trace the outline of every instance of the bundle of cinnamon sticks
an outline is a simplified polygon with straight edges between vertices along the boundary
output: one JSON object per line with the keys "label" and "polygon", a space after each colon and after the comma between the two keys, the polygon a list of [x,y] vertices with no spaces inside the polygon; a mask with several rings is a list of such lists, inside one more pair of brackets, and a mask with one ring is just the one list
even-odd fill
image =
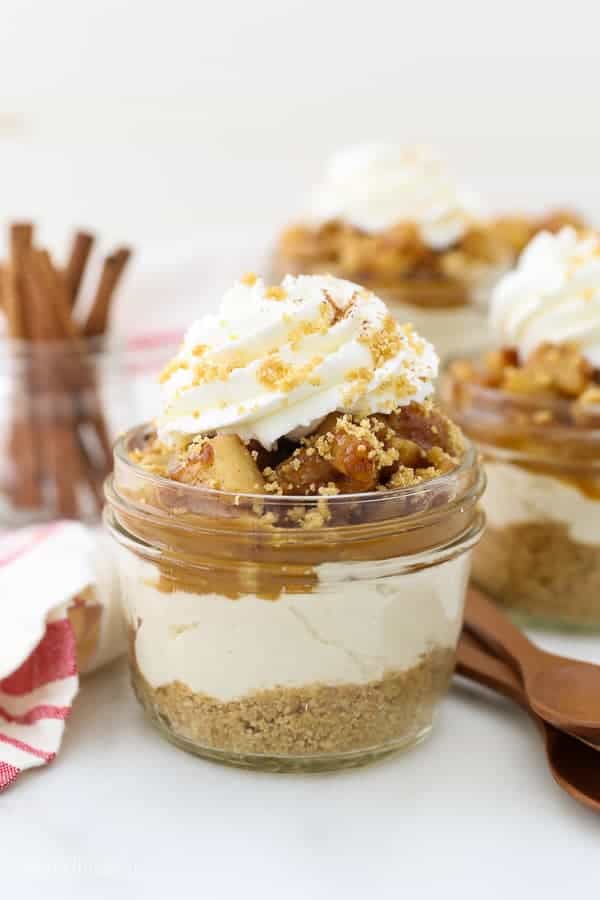
{"label": "bundle of cinnamon sticks", "polygon": [[5,349],[9,364],[11,418],[4,450],[10,460],[2,489],[12,508],[28,513],[30,518],[96,518],[102,506],[102,483],[112,466],[111,447],[97,381],[96,361],[102,349],[109,322],[111,301],[130,256],[130,249],[121,247],[105,259],[87,312],[81,315],[81,286],[94,242],[93,236],[83,231],[75,234],[66,265],[56,266],[48,252],[34,243],[34,226],[26,221],[10,226],[9,258],[0,266],[0,303],[7,321],[8,337]]}

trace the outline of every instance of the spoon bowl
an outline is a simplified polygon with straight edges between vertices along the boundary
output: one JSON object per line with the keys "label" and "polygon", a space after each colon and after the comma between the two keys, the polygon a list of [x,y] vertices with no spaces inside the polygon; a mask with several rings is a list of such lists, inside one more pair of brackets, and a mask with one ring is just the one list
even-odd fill
{"label": "spoon bowl", "polygon": [[528,679],[527,686],[530,701],[538,714],[547,721],[574,733],[600,741],[600,667],[583,661],[572,660],[540,651],[543,656],[544,665]]}

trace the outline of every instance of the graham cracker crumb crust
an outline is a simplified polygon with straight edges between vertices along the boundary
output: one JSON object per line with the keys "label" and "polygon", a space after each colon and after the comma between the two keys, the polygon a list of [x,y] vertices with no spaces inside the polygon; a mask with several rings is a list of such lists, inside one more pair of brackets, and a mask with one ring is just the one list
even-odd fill
{"label": "graham cracker crumb crust", "polygon": [[581,543],[571,538],[565,524],[540,521],[509,526],[499,529],[488,526],[473,556],[473,578],[482,587],[491,593],[498,603],[512,610],[540,620],[554,620],[575,626],[590,625],[600,628],[600,547]]}
{"label": "graham cracker crumb crust", "polygon": [[179,681],[154,688],[142,677],[134,657],[132,662],[133,684],[141,703],[175,735],[193,742],[196,746],[239,754],[310,755],[343,753],[415,738],[430,725],[433,708],[446,689],[454,667],[455,653],[450,648],[434,647],[422,656],[417,663],[407,670],[387,673],[382,679],[363,684],[329,685],[316,683],[300,687],[280,687],[251,693],[238,700],[222,702],[203,693],[195,692]]}

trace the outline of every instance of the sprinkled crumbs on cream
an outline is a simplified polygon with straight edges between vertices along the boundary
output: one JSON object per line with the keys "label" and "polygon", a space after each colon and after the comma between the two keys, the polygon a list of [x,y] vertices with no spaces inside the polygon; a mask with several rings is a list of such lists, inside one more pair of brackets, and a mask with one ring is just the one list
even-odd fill
{"label": "sprinkled crumbs on cream", "polygon": [[388,313],[383,322],[382,327],[375,331],[369,331],[359,337],[359,341],[368,347],[372,355],[374,367],[379,368],[399,353],[403,346],[403,338],[407,337],[404,329],[400,328],[394,319]]}
{"label": "sprinkled crumbs on cream", "polygon": [[[350,283],[331,278],[304,276],[286,278],[280,286],[267,286],[253,273],[247,274],[225,296],[219,309],[193,325],[175,361],[164,372],[161,381],[166,383],[162,416],[158,420],[159,435],[169,443],[177,434],[225,429],[244,440],[255,439],[267,449],[282,437],[334,410],[359,416],[390,411],[412,399],[422,403],[431,393],[439,361],[432,346],[419,338],[410,325],[398,326],[379,297]],[[190,423],[194,411],[199,411],[198,426]]]}
{"label": "sprinkled crumbs on cream", "polygon": [[317,355],[303,365],[295,366],[285,362],[277,352],[272,352],[261,364],[257,372],[257,380],[269,390],[287,393],[295,389],[304,382],[308,380],[312,385],[319,384],[319,377],[311,374],[323,361],[323,357]]}
{"label": "sprinkled crumbs on cream", "polygon": [[287,292],[283,287],[279,286],[271,286],[265,289],[265,297],[269,299],[280,300],[284,300],[288,296]]}
{"label": "sprinkled crumbs on cream", "polygon": [[287,337],[287,340],[292,350],[298,350],[301,344],[302,339],[313,334],[319,334],[323,335],[327,333],[334,322],[334,315],[330,304],[324,301],[320,305],[319,315],[316,319],[300,321],[295,327],[291,329]]}
{"label": "sprinkled crumbs on cream", "polygon": [[179,370],[184,370],[189,369],[189,363],[185,360],[180,360],[178,357],[172,360],[165,366],[158,379],[160,384],[164,384],[170,379],[173,374]]}

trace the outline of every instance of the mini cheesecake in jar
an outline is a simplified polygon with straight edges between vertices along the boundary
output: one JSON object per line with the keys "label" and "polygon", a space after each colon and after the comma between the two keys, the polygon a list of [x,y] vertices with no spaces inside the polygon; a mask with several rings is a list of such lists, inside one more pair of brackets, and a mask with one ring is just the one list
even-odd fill
{"label": "mini cheesecake in jar", "polygon": [[136,694],[156,725],[174,743],[203,757],[252,768],[295,771],[333,769],[361,764],[421,741],[428,733],[453,671],[472,550],[481,535],[483,517],[478,504],[485,480],[473,447],[431,401],[438,361],[433,348],[410,328],[396,324],[378,297],[349,282],[314,276],[287,279],[274,289],[246,279],[226,295],[218,313],[193,325],[164,378],[164,408],[155,423],[128,432],[116,445],[114,474],[107,484],[107,524],[118,545],[123,596],[129,624],[131,673]]}

